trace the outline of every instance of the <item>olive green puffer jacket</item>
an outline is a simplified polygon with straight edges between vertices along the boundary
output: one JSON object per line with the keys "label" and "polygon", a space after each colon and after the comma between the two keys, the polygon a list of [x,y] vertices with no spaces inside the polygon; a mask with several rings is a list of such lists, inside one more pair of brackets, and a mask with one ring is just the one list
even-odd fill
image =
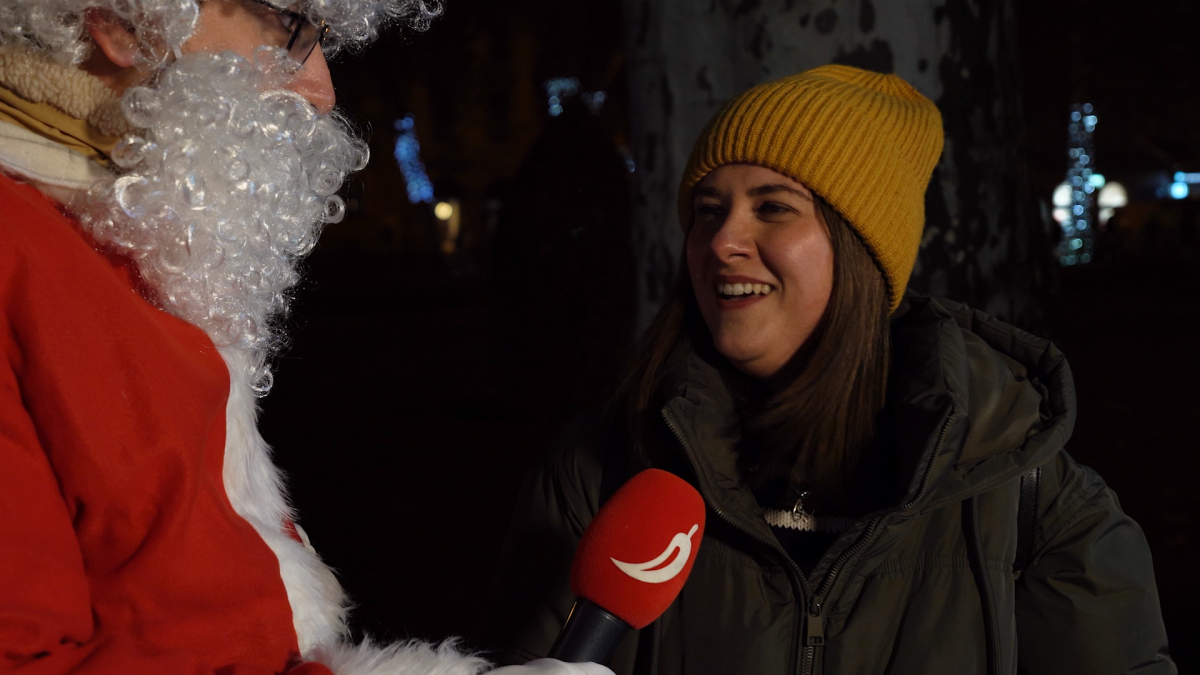
{"label": "olive green puffer jacket", "polygon": [[[689,357],[662,412],[664,421],[678,440],[678,473],[698,488],[709,508],[708,523],[691,575],[678,599],[658,622],[625,640],[611,664],[616,673],[781,675],[790,673],[944,675],[1176,673],[1168,654],[1149,550],[1140,527],[1122,512],[1116,497],[1097,474],[1073,461],[1064,450],[1075,418],[1075,389],[1065,358],[1052,344],[948,301],[911,296],[893,320],[893,386],[889,404],[902,479],[897,505],[862,518],[836,541],[808,579],[792,562],[772,534],[752,493],[740,482],[735,462],[739,431],[731,398],[715,369],[694,355]],[[546,654],[573,603],[567,579],[575,545],[600,503],[605,430],[582,423],[526,482],[501,560],[488,623],[499,660],[519,663]],[[1024,570],[1015,573],[1019,476],[1042,466],[1032,557]]]}

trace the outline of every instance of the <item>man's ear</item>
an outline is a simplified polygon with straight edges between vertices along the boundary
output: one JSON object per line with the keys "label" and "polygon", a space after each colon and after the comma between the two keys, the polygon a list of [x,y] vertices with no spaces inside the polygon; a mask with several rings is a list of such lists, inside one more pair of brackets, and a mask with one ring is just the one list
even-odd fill
{"label": "man's ear", "polygon": [[100,52],[115,66],[120,69],[132,67],[140,50],[140,43],[132,28],[109,10],[93,7],[85,11],[85,23],[89,34]]}

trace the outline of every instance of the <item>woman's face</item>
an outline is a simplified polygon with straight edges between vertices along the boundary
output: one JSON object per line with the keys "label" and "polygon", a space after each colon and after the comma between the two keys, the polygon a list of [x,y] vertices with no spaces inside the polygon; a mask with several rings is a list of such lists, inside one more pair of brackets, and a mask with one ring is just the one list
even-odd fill
{"label": "woman's face", "polygon": [[717,350],[745,374],[761,379],[774,375],[788,362],[814,330],[824,313],[832,290],[834,257],[828,230],[818,214],[811,191],[802,184],[766,168],[745,164],[723,165],[706,176],[695,188],[693,202],[694,220],[687,239],[686,254],[694,294]]}

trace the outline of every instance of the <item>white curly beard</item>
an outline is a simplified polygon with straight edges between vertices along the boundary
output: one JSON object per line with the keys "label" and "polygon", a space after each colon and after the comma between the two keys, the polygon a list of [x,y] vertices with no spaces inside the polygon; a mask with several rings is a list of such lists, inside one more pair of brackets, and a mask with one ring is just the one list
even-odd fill
{"label": "white curly beard", "polygon": [[261,48],[251,60],[230,53],[193,53],[164,68],[151,86],[131,88],[123,97],[124,114],[139,133],[123,138],[111,156],[123,172],[92,187],[81,215],[84,227],[100,243],[136,260],[141,276],[163,309],[205,330],[217,346],[231,346],[247,353],[255,391],[264,396],[273,383],[267,360],[281,339],[274,324],[288,311],[288,292],[298,281],[297,263],[313,249],[323,224],[340,222],[345,206],[336,193],[349,173],[361,169],[368,157],[367,147],[338,115],[319,115],[304,98],[282,87],[296,67],[280,50]]}

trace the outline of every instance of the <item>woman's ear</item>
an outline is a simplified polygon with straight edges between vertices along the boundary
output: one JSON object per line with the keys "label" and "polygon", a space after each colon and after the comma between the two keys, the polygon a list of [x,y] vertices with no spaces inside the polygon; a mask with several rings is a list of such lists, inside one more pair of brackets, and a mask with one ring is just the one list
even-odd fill
{"label": "woman's ear", "polygon": [[93,7],[85,11],[85,22],[88,32],[101,54],[118,70],[133,67],[141,47],[138,38],[131,27],[110,11]]}

